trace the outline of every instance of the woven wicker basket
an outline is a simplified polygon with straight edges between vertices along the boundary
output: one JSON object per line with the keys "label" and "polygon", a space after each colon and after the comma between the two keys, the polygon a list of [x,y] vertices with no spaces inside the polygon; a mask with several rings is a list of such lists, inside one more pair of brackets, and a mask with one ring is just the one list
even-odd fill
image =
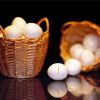
{"label": "woven wicker basket", "polygon": [[40,80],[39,80],[35,78],[31,78],[27,79],[1,79],[0,82],[0,99],[3,100],[46,100],[46,99],[43,88],[42,87]]}
{"label": "woven wicker basket", "polygon": [[[40,72],[44,62],[48,46],[49,36],[49,22],[47,18],[42,18],[37,24],[39,25],[43,23],[44,21],[46,24],[46,30],[42,35],[42,36],[36,39],[18,39],[14,40],[10,39],[6,39],[1,37],[0,40],[0,70],[2,74],[9,77],[20,78],[27,78],[34,77],[40,73],[38,72]],[[2,30],[3,31],[1,27],[1,34],[2,32],[3,34]]]}
{"label": "woven wicker basket", "polygon": [[[85,35],[89,34],[92,33],[90,34],[95,34],[99,36],[100,36],[100,27],[95,24],[92,23],[88,21],[83,21],[81,22],[68,22],[63,25],[61,30],[62,34],[60,48],[60,55],[62,58],[64,62],[70,58],[71,57],[69,53],[69,50],[70,46],[71,46],[76,43],[82,43],[82,41]],[[82,71],[89,71],[94,69],[95,68],[97,67],[93,65],[97,65],[95,64],[100,63],[100,59],[98,59],[92,64],[90,65],[92,66],[88,66],[82,67]]]}

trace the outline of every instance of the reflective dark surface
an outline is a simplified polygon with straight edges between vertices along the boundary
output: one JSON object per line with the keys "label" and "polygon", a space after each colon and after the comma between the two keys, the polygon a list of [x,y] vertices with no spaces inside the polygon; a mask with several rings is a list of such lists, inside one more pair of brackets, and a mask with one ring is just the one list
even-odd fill
{"label": "reflective dark surface", "polygon": [[100,100],[100,81],[99,68],[98,70],[87,73],[82,73],[76,76],[68,76],[65,80],[59,81],[54,81],[50,79],[49,79],[48,75],[46,78],[41,77],[40,75],[35,78],[25,79],[17,79],[9,78],[2,76],[1,75],[0,82],[0,100]]}
{"label": "reflective dark surface", "polygon": [[56,2],[45,2],[47,3],[41,2],[13,2],[6,3],[4,2],[0,4],[0,10],[1,8],[0,15],[0,24],[4,27],[5,27],[10,24],[13,18],[17,16],[21,16],[22,17],[28,22],[36,22],[41,18],[45,16],[49,18],[50,24],[50,38],[48,51],[47,56],[45,60],[44,65],[41,72],[37,77],[30,79],[19,79],[5,78],[4,76],[0,75],[0,100],[100,100],[100,77],[99,72],[100,74],[100,69],[87,73],[82,73],[79,75],[74,77],[70,76],[68,76],[65,80],[61,81],[54,81],[49,78],[47,74],[47,68],[52,64],[56,62],[60,62],[63,63],[63,62],[59,54],[60,52],[59,48],[61,36],[61,32],[60,31],[63,24],[68,21],[75,21],[88,20],[100,25],[100,15],[98,10],[100,9],[100,5],[91,5],[90,3],[86,3],[86,2],[78,4],[74,2],[72,6],[72,2],[64,2],[59,4]]}
{"label": "reflective dark surface", "polygon": [[1,79],[0,82],[0,99],[3,100],[46,100],[42,86],[40,80],[38,79],[32,78],[34,79]]}

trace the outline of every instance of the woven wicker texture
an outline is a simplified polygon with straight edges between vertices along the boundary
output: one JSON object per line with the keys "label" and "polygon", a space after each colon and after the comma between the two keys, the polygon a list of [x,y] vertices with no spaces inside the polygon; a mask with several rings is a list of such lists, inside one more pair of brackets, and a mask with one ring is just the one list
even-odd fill
{"label": "woven wicker texture", "polygon": [[4,79],[0,80],[0,99],[3,100],[46,100],[45,96],[41,83],[38,79],[32,78],[33,79],[29,78],[31,79]]}
{"label": "woven wicker texture", "polygon": [[37,24],[39,24],[39,25],[43,22],[45,21],[46,23],[47,28],[45,32],[44,32],[42,36],[36,39],[18,39],[14,40],[2,38],[0,40],[0,59],[1,73],[6,76],[18,78],[25,78],[34,77],[40,73],[38,72],[40,72],[43,65],[45,59],[48,46],[49,36],[49,23],[47,18],[44,18],[40,20]]}
{"label": "woven wicker texture", "polygon": [[[78,43],[82,43],[84,36],[91,33],[91,34],[95,34],[99,36],[100,36],[100,27],[88,21],[84,21],[80,22],[68,22],[63,25],[61,30],[62,34],[60,48],[60,55],[64,61],[64,62],[70,58],[71,57],[69,53],[69,49],[73,44]],[[95,64],[100,63],[100,59],[98,59],[92,64],[90,65],[92,66],[88,66],[82,67],[82,71],[89,71],[94,69],[95,68],[97,67],[93,65],[97,65]]]}

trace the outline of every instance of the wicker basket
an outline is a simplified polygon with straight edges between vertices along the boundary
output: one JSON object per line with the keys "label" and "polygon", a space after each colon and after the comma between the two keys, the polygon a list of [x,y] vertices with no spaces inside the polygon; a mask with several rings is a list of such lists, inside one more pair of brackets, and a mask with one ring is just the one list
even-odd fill
{"label": "wicker basket", "polygon": [[0,100],[46,100],[46,99],[43,88],[42,87],[40,80],[39,80],[35,78],[30,78],[28,79],[1,79],[0,82]]}
{"label": "wicker basket", "polygon": [[[62,58],[64,62],[70,58],[71,57],[69,53],[69,50],[70,46],[71,46],[75,43],[82,43],[82,41],[85,35],[89,34],[89,33],[98,35],[99,37],[100,35],[100,27],[95,24],[92,23],[88,21],[84,21],[80,22],[68,22],[63,25],[61,30],[62,34],[60,48],[60,55]],[[82,67],[82,71],[89,71],[94,69],[95,68],[97,67],[93,65],[97,65],[95,64],[100,63],[100,59],[98,59],[92,64],[90,65],[92,66],[88,66]]]}
{"label": "wicker basket", "polygon": [[[43,23],[44,22],[46,22],[46,30],[42,35],[42,36],[36,39],[18,39],[14,40],[10,39],[0,38],[0,70],[2,74],[9,77],[20,78],[27,78],[34,77],[40,73],[38,72],[40,72],[44,62],[48,46],[49,36],[49,22],[47,18],[42,18],[37,24],[39,25]],[[2,30],[3,32],[2,28],[0,32],[3,33]]]}

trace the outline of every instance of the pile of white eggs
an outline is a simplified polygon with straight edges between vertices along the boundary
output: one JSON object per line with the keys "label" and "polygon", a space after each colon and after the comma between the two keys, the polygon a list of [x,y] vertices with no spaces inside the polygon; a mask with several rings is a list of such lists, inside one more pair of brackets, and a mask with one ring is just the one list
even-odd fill
{"label": "pile of white eggs", "polygon": [[26,23],[26,22],[23,18],[19,17],[15,17],[17,18],[13,18],[15,19],[13,20],[11,25],[6,27],[4,30],[5,36],[5,38],[10,39],[15,39],[24,37],[27,38],[37,38],[41,36],[43,32],[42,28],[37,24],[35,23]]}
{"label": "pile of white eggs", "polygon": [[92,65],[97,59],[100,59],[100,37],[97,35],[91,34],[89,34],[85,36],[83,40],[83,43],[81,44],[75,44],[71,46],[69,50],[71,57],[78,60],[78,62],[79,60],[81,64],[84,68],[85,67]]}
{"label": "pile of white eggs", "polygon": [[66,61],[65,64],[63,64],[57,63],[53,64],[49,67],[47,72],[49,77],[55,80],[62,80],[67,77],[68,73],[70,75],[76,75],[80,73],[82,68],[83,67],[87,67],[91,65],[98,59],[100,59],[100,40],[99,36],[93,34],[89,34],[87,35],[83,38],[83,42],[82,44],[78,43],[77,43],[73,45],[69,48],[69,52],[71,56],[71,58]]}
{"label": "pile of white eggs", "polygon": [[48,84],[47,89],[50,95],[55,98],[60,98],[65,96],[69,92],[73,95],[77,97],[79,97],[83,95],[83,97],[84,97],[93,93],[94,89],[95,88],[84,79],[82,78],[81,80],[80,78],[75,76],[76,77],[71,76],[66,79],[67,80],[61,81],[55,81]]}

